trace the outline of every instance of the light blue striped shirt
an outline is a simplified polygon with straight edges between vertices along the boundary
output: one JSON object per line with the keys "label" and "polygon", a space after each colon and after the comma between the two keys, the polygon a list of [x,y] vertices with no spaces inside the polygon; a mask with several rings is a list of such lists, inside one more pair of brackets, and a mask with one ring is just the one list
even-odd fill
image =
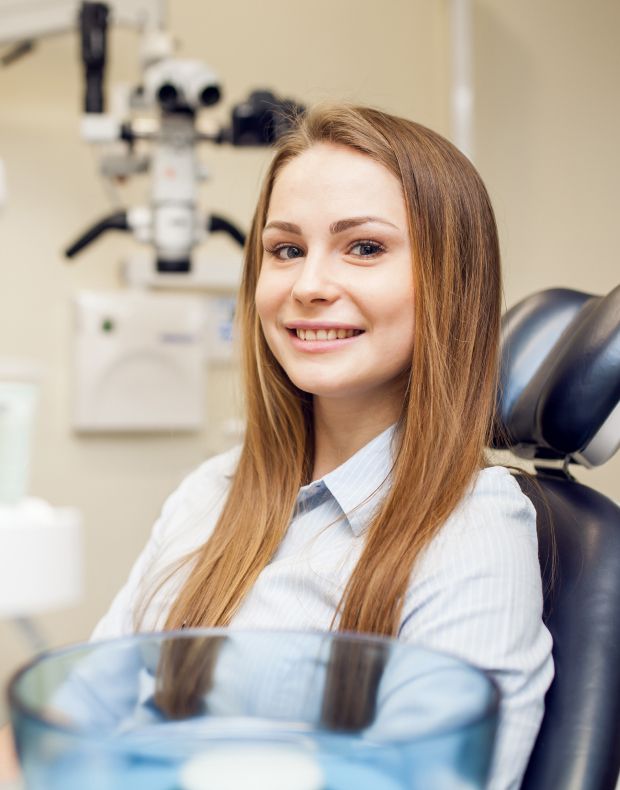
{"label": "light blue striped shirt", "polygon": [[[511,790],[518,788],[542,718],[545,694],[553,677],[550,635],[542,621],[542,598],[534,508],[504,467],[482,469],[467,494],[423,554],[412,575],[403,610],[398,638],[455,655],[492,673],[502,692],[499,729],[489,790]],[[348,579],[363,549],[365,529],[388,488],[392,457],[393,426],[375,438],[337,469],[300,489],[291,523],[277,553],[260,576],[231,623],[231,628],[329,629]],[[222,509],[239,453],[238,448],[205,462],[183,482],[166,503],[149,541],[133,568],[130,577],[95,630],[93,638],[106,638],[134,632],[136,608],[173,562],[206,542]],[[186,568],[163,585],[152,599],[140,629],[161,629],[169,606],[185,578]]]}

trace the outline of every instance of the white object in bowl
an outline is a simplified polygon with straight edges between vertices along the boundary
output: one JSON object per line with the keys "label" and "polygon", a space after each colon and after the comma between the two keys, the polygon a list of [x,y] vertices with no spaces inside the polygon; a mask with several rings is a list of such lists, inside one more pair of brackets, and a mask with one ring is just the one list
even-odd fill
{"label": "white object in bowl", "polygon": [[307,754],[290,748],[264,744],[266,745],[225,747],[212,750],[196,756],[185,765],[181,773],[181,785],[184,790],[275,790],[323,790],[324,782],[322,773],[316,762]]}

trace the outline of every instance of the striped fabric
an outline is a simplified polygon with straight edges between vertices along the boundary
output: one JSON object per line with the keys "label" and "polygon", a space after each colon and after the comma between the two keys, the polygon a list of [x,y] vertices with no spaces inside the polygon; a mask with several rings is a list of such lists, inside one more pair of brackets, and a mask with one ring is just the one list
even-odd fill
{"label": "striped fabric", "polygon": [[[542,622],[542,594],[538,559],[534,508],[505,468],[492,466],[479,473],[470,490],[423,555],[411,578],[398,638],[458,656],[492,673],[503,692],[499,730],[489,789],[494,790],[518,788],[542,718],[544,696],[553,676],[550,635]],[[375,438],[336,470],[300,489],[291,524],[272,562],[265,568],[234,619],[231,628],[329,629],[345,586],[363,547],[365,528],[390,484],[392,427]],[[153,586],[178,559],[204,543],[218,519],[238,456],[238,448],[206,462],[187,478],[166,503],[148,543],[132,569],[130,577],[93,633],[93,639],[117,636],[135,631],[135,612]],[[141,631],[161,628],[166,611],[188,571],[184,569],[163,585],[152,599],[140,626]]]}

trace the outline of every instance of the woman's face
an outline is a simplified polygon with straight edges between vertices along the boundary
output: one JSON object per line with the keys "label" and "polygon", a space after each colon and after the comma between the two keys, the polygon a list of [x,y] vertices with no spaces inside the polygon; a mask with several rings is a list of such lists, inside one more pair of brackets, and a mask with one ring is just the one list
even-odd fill
{"label": "woman's face", "polygon": [[400,183],[387,169],[365,155],[342,145],[317,144],[285,165],[275,180],[263,236],[264,253],[256,293],[256,304],[265,337],[272,352],[297,387],[320,398],[366,399],[369,404],[377,398],[402,398],[403,373],[411,366],[414,324],[412,257],[405,206]]}

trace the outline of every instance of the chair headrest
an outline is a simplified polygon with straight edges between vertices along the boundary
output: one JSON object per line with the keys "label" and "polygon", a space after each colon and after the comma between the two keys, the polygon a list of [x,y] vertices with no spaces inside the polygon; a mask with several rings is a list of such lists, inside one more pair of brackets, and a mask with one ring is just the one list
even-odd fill
{"label": "chair headrest", "polygon": [[502,320],[502,354],[495,447],[507,448],[524,457],[565,459],[588,466],[598,465],[608,460],[620,447],[620,285],[606,296],[598,296],[567,289],[550,289],[528,297],[507,311]]}

